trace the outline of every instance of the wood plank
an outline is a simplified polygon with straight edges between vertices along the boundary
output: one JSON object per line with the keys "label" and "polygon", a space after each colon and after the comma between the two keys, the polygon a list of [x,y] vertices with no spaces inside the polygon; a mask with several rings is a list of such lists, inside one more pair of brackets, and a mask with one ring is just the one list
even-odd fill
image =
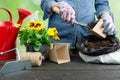
{"label": "wood plank", "polygon": [[16,72],[6,74],[2,76],[0,76],[0,80],[119,80],[120,78],[120,65],[114,65],[100,64],[86,63],[80,59],[81,58],[77,55],[73,56],[71,56],[71,62],[62,64],[59,64],[52,62],[48,60],[45,62],[43,62],[42,66],[38,67],[33,67],[33,69],[29,70],[18,71]]}

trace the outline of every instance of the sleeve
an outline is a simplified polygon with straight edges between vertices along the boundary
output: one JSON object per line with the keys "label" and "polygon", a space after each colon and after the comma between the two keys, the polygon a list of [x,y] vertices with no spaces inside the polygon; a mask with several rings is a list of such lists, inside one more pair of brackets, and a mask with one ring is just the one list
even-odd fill
{"label": "sleeve", "polygon": [[113,16],[112,12],[110,10],[109,1],[107,0],[95,0],[95,4],[96,16],[99,18],[102,13],[106,12],[110,14],[112,16]]}
{"label": "sleeve", "polygon": [[40,6],[44,13],[43,20],[46,20],[52,13],[51,8],[52,4],[56,1],[52,0],[41,0],[41,5]]}

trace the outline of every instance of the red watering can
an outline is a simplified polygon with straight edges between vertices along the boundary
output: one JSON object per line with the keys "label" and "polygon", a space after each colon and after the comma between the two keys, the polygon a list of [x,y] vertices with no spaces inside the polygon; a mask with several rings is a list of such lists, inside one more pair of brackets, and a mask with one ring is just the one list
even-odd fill
{"label": "red watering can", "polygon": [[[16,42],[15,44],[17,36],[17,35],[20,27],[16,27],[12,22],[12,16],[11,12],[7,9],[3,8],[0,8],[0,9],[5,10],[9,15],[9,19],[10,17],[9,21],[0,21],[0,53],[1,53],[14,48],[16,47]],[[18,18],[17,24],[21,25],[23,21],[27,16],[31,14],[32,13],[24,9],[20,8],[18,8],[19,20]],[[6,60],[14,58],[16,58],[16,55],[14,51],[13,52],[9,52],[6,54],[0,55],[0,60]]]}

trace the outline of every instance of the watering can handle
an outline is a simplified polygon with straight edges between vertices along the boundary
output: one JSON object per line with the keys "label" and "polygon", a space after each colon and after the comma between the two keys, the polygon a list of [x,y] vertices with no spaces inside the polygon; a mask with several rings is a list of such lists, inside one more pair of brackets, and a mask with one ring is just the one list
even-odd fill
{"label": "watering can handle", "polygon": [[9,15],[10,21],[12,21],[12,15],[10,11],[8,9],[4,8],[0,8],[1,9],[6,11]]}

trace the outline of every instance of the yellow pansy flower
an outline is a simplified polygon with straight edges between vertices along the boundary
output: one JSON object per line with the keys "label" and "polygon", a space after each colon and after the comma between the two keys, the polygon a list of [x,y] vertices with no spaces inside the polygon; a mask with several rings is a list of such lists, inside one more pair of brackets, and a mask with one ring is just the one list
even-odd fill
{"label": "yellow pansy flower", "polygon": [[57,34],[58,34],[58,32],[56,28],[54,27],[52,28],[48,28],[48,32],[47,30],[48,35],[53,37],[53,39],[57,40],[61,40],[60,39]]}
{"label": "yellow pansy flower", "polygon": [[58,40],[60,40],[59,36],[56,34],[53,36],[53,39]]}
{"label": "yellow pansy flower", "polygon": [[30,21],[29,23],[28,21],[27,27],[28,25],[29,29],[33,30],[34,29],[34,25],[35,25],[34,21]]}
{"label": "yellow pansy flower", "polygon": [[30,29],[37,30],[41,30],[44,25],[43,23],[37,20],[32,20],[34,21],[31,21],[27,24]]}
{"label": "yellow pansy flower", "polygon": [[41,22],[37,21],[35,24],[34,29],[37,30],[41,30],[43,28],[44,24]]}
{"label": "yellow pansy flower", "polygon": [[47,32],[49,36],[54,36],[54,33],[52,28],[48,28]]}
{"label": "yellow pansy flower", "polygon": [[47,30],[49,36],[53,36],[58,33],[57,29],[53,27],[54,28],[48,28],[48,32]]}

